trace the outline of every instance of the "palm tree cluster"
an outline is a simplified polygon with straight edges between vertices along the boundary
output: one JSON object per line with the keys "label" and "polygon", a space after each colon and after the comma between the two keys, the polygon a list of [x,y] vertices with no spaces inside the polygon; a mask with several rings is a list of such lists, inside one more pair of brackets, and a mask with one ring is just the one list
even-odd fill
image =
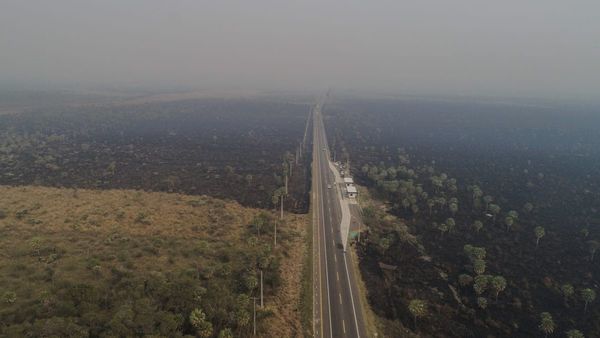
{"label": "palm tree cluster", "polygon": [[473,267],[473,271],[478,275],[484,274],[486,266],[485,262],[486,252],[485,248],[480,247],[476,247],[470,244],[466,244],[463,248],[464,252],[470,261]]}
{"label": "palm tree cluster", "polygon": [[[403,150],[399,150],[399,156],[402,156],[402,163],[393,165],[391,156],[388,163],[381,162],[376,165],[367,164],[362,167],[362,178],[374,185],[376,196],[389,201],[392,207],[391,212],[405,221],[411,229],[424,233],[434,234],[440,240],[431,242],[435,249],[443,249],[444,243],[450,243],[454,246],[463,237],[467,239],[463,242],[484,243],[501,234],[498,230],[511,235],[511,238],[518,241],[525,226],[531,242],[531,249],[544,249],[543,244],[549,234],[547,227],[533,222],[538,211],[543,211],[542,206],[538,207],[531,202],[524,202],[518,212],[504,196],[495,197],[476,184],[460,187],[456,179],[447,174],[434,169],[435,163],[410,167],[410,158]],[[467,271],[459,271],[455,280],[463,292],[472,292],[473,300],[478,308],[487,309],[491,305],[487,302],[490,298],[496,300],[509,287],[509,283],[504,276],[491,274],[488,270],[496,266],[486,261],[487,252],[485,247],[467,243],[462,246],[464,254],[468,260]],[[589,260],[593,262],[595,254],[600,247],[599,241],[587,240]],[[581,299],[586,299],[584,309],[595,299],[595,291],[577,292]],[[566,304],[576,294],[575,289],[568,284],[562,288]],[[385,251],[394,250],[398,243],[378,236],[373,236],[384,241]],[[544,327],[550,329],[551,315],[549,320],[545,316]],[[489,248],[496,258],[499,247],[494,246]]]}
{"label": "palm tree cluster", "polygon": [[474,280],[473,288],[475,292],[480,297],[484,292],[488,290],[494,294],[496,301],[500,293],[506,289],[507,285],[506,279],[502,276],[484,275],[477,275]]}
{"label": "palm tree cluster", "polygon": [[[596,291],[590,288],[584,288],[579,291],[581,299],[584,303],[584,312],[587,312],[588,306],[590,303],[594,301],[596,297]],[[569,301],[573,299],[575,295],[576,291],[573,285],[568,283],[562,285],[560,289],[563,295],[563,299],[566,307],[569,305]]]}

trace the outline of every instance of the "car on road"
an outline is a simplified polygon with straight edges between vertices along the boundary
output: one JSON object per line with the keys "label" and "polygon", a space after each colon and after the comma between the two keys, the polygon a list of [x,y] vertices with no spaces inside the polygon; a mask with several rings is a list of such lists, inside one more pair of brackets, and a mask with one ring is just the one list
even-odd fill
{"label": "car on road", "polygon": [[330,185],[329,183],[327,186],[328,189],[331,189],[332,187],[331,183]]}

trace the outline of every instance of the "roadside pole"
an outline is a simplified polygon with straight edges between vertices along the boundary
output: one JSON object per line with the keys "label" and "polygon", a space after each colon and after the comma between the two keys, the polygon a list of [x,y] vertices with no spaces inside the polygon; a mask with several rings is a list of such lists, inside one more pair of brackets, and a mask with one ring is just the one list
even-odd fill
{"label": "roadside pole", "polygon": [[264,307],[263,300],[263,272],[261,268],[260,273],[260,284],[261,282],[260,291],[260,307],[262,308]]}
{"label": "roadside pole", "polygon": [[281,195],[280,212],[280,218],[282,221],[284,216],[283,214],[283,210],[284,196],[282,193]]}
{"label": "roadside pole", "polygon": [[253,310],[254,308],[253,317],[253,336],[256,336],[256,297],[253,297],[254,303]]}

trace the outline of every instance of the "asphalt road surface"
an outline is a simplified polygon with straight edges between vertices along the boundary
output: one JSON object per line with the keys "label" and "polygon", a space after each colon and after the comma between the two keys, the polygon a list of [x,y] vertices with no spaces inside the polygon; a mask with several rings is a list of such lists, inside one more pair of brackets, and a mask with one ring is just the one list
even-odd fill
{"label": "asphalt road surface", "polygon": [[313,233],[315,266],[314,271],[314,329],[315,337],[368,337],[359,297],[355,273],[349,252],[345,252],[341,243],[340,229],[341,211],[339,199],[341,195],[340,188],[334,184],[334,177],[329,166],[329,153],[321,111],[321,104],[317,104],[313,111],[313,183],[312,187],[313,195],[313,213],[314,229]]}

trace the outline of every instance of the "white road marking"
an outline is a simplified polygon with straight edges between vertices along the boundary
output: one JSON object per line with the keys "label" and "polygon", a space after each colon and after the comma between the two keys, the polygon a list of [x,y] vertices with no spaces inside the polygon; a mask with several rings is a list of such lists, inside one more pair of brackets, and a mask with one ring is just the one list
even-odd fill
{"label": "white road marking", "polygon": [[357,337],[360,338],[360,333],[358,325],[358,323],[356,315],[356,308],[354,302],[353,296],[352,287],[349,275],[346,257],[345,253],[344,256],[344,261],[348,283],[353,312],[355,324],[356,329]]}
{"label": "white road marking", "polygon": [[[333,337],[331,314],[331,306],[329,284],[327,259],[325,259],[326,278],[327,284],[328,309],[329,325],[330,337]],[[324,205],[322,196],[323,196],[322,184],[318,184],[321,198],[320,199],[319,198],[321,207],[320,208],[322,218],[323,222],[325,220],[324,213]],[[327,256],[327,252],[326,245],[324,245],[324,252],[326,258]],[[325,239],[325,233],[325,227],[323,223],[323,235]],[[321,163],[319,159],[319,167],[321,167]]]}
{"label": "white road marking", "polygon": [[343,329],[344,335],[346,332],[345,321],[343,320],[342,319]]}
{"label": "white road marking", "polygon": [[341,305],[342,303],[342,297],[340,292],[339,294],[339,301]]}

